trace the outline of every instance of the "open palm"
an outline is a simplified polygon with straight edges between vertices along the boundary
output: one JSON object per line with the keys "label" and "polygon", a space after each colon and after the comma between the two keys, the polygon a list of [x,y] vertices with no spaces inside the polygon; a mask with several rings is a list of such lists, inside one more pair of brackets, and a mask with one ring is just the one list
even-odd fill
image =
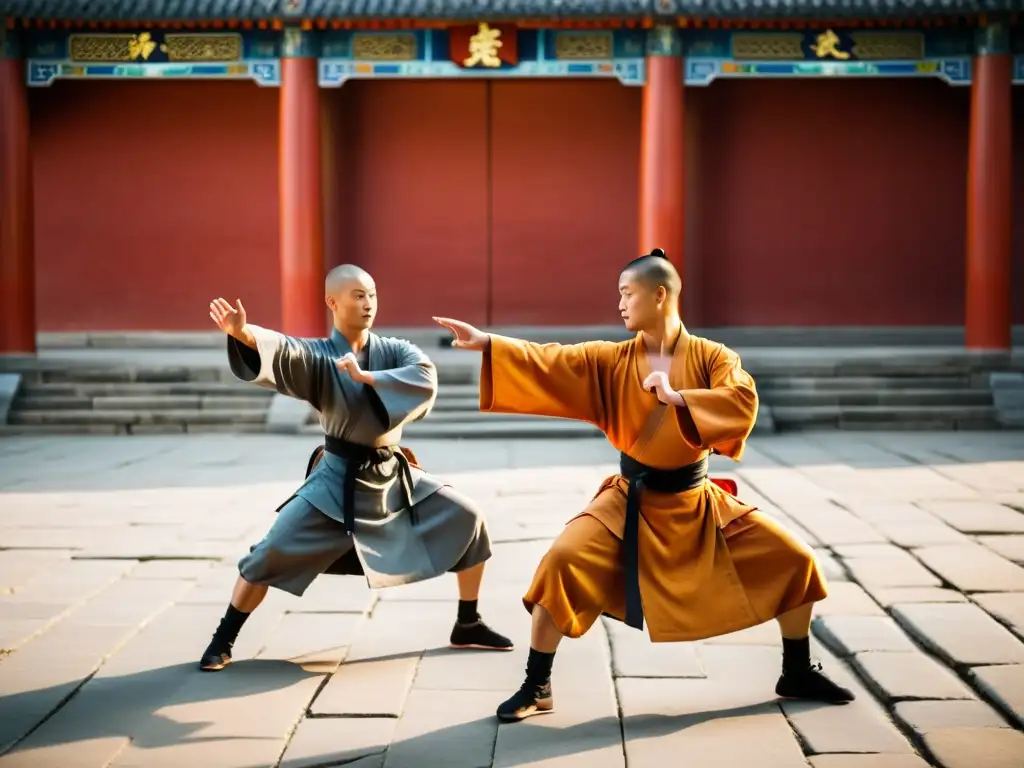
{"label": "open palm", "polygon": [[210,316],[221,331],[229,335],[236,335],[246,326],[246,312],[240,299],[236,300],[237,304],[235,308],[223,298],[217,298],[210,303]]}
{"label": "open palm", "polygon": [[440,317],[432,317],[433,320],[455,334],[456,338],[451,345],[456,348],[481,351],[487,347],[490,338],[484,333],[470,324],[455,319]]}

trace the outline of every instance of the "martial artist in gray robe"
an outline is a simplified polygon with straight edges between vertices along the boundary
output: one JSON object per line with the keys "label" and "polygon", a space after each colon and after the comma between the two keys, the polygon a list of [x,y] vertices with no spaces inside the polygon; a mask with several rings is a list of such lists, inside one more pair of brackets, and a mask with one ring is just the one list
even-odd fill
{"label": "martial artist in gray robe", "polygon": [[[249,324],[259,353],[228,336],[228,353],[231,370],[239,378],[309,402],[318,412],[329,444],[303,484],[279,509],[280,520],[240,564],[240,573],[249,583],[267,583],[299,596],[320,572],[352,572],[331,566],[352,547],[371,588],[380,588],[408,584],[477,565],[491,557],[491,547],[486,522],[473,503],[413,464],[397,448],[404,424],[426,417],[437,396],[436,368],[421,350],[407,341],[369,334],[364,369],[374,374],[374,387],[359,383],[337,369],[336,360],[352,352],[348,342],[336,329],[329,339],[299,340]],[[323,515],[345,525],[344,490],[346,472],[355,471],[354,536],[329,523],[302,529],[313,536],[296,537],[296,520],[316,521]],[[345,458],[330,448],[331,437],[349,446],[384,447],[384,462]],[[320,511],[321,516],[306,515],[307,506]],[[291,546],[283,547],[280,538],[285,538]]]}
{"label": "martial artist in gray robe", "polygon": [[[437,397],[436,367],[419,348],[406,341],[369,334],[358,368],[373,375],[373,385],[363,384],[338,369],[338,360],[353,352],[345,336],[335,329],[329,338],[299,339],[246,323],[256,349],[228,335],[227,348],[231,371],[240,379],[307,402],[317,410],[326,436],[323,449],[314,451],[304,484],[278,508],[278,517],[266,536],[239,562],[240,577],[249,585],[272,586],[298,596],[322,573],[364,574],[371,588],[398,586],[480,566],[491,556],[491,545],[485,518],[472,501],[417,466],[399,446],[403,425],[427,416]],[[476,612],[476,601],[460,601],[459,614],[451,639],[453,647],[510,650],[513,643],[483,624]],[[230,661],[230,648],[246,616],[231,607],[199,664],[205,670],[218,670]]]}

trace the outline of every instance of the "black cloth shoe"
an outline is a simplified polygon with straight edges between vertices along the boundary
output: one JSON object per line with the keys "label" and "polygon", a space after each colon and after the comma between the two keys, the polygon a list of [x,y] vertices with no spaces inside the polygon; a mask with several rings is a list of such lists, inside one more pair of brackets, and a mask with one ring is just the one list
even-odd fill
{"label": "black cloth shoe", "polygon": [[232,644],[215,636],[202,656],[199,666],[201,671],[219,671],[232,662],[231,654]]}
{"label": "black cloth shoe", "polygon": [[450,644],[453,649],[464,650],[468,649],[510,651],[514,648],[512,641],[491,629],[480,619],[469,624],[455,623],[450,638]]}
{"label": "black cloth shoe", "polygon": [[225,614],[213,635],[212,640],[203,655],[200,662],[200,669],[204,671],[215,671],[220,670],[231,663],[231,653],[233,645],[242,627],[250,615],[237,609],[229,603]]}
{"label": "black cloth shoe", "polygon": [[499,706],[496,713],[499,720],[507,722],[517,722],[534,715],[550,713],[554,711],[551,685],[550,680],[538,685],[527,680],[515,694]]}
{"label": "black cloth shoe", "polygon": [[796,671],[791,670],[783,672],[774,690],[779,697],[787,698],[809,700],[832,704],[845,704],[851,702],[856,698],[853,692],[838,685],[826,676],[820,663],[814,663],[803,669]]}

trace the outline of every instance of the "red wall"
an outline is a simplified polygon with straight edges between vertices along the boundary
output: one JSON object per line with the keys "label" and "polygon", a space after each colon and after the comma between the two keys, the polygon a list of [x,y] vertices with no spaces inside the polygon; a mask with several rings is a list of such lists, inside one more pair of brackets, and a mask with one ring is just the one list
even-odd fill
{"label": "red wall", "polygon": [[689,126],[687,220],[686,320],[698,326],[911,325],[958,325],[963,323],[965,192],[969,91],[931,80],[857,80],[722,81],[685,91]]}
{"label": "red wall", "polygon": [[[325,94],[327,262],[355,261],[369,268],[382,288],[381,325],[427,325],[431,314],[446,312],[478,323],[616,323],[614,281],[619,265],[635,254],[640,90],[605,81],[356,81]],[[969,91],[929,80],[721,81],[685,92],[688,139],[687,182],[686,320],[693,325],[962,325],[966,155]],[[30,91],[34,154],[39,330],[205,330],[210,297],[243,298],[254,322],[279,323],[277,176],[277,91],[246,82],[68,82]],[[1015,130],[1014,321],[1024,324],[1024,130]],[[1014,88],[1015,126],[1024,125],[1024,87]]]}
{"label": "red wall", "polygon": [[242,298],[253,322],[274,326],[280,320],[277,191],[277,91],[246,82],[58,82],[48,89],[30,89],[35,196],[38,324],[41,331],[104,330],[211,330],[207,306],[213,297]]}
{"label": "red wall", "polygon": [[330,236],[329,264],[356,263],[372,273],[379,290],[379,326],[431,326],[431,315],[448,315],[475,323],[486,323],[488,259],[488,212],[487,84],[483,82],[433,81],[351,81],[336,92],[337,109],[332,113],[338,128],[337,198],[327,207],[326,216],[341,218],[341,232]]}
{"label": "red wall", "polygon": [[616,282],[620,265],[633,257],[636,246],[636,204],[639,149],[640,90],[605,81],[352,81],[326,98],[325,123],[330,134],[326,176],[328,264],[355,262],[372,272],[380,290],[380,326],[425,326],[435,314],[448,314],[480,324],[589,324],[618,323]]}
{"label": "red wall", "polygon": [[1014,87],[1013,106],[1014,162],[1014,189],[1013,193],[1014,211],[1012,219],[1014,228],[1013,269],[1012,276],[1014,286],[1013,303],[1013,323],[1024,324],[1024,86],[1019,85]]}
{"label": "red wall", "polygon": [[570,324],[619,324],[617,280],[623,265],[636,256],[641,89],[609,81],[520,80],[492,84],[492,247],[493,271],[491,323],[498,325]]}

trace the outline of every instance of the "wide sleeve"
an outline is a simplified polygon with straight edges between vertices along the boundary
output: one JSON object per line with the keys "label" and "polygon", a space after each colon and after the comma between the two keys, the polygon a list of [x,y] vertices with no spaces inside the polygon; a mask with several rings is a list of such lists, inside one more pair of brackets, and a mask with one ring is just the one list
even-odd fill
{"label": "wide sleeve", "polygon": [[284,335],[278,332],[250,324],[246,326],[252,334],[258,347],[253,349],[232,337],[227,336],[227,350],[230,369],[235,376],[243,381],[276,391],[284,395],[306,401],[319,411],[325,370],[328,359],[318,348],[316,340],[303,340]]}
{"label": "wide sleeve", "polygon": [[404,425],[424,418],[431,410],[436,399],[438,384],[436,368],[423,351],[414,345],[403,341],[398,350],[398,363],[395,368],[372,372],[374,384],[365,388],[373,408],[388,432]]}
{"label": "wide sleeve", "polygon": [[683,434],[693,447],[712,451],[737,460],[741,458],[746,440],[753,429],[758,409],[758,396],[753,378],[743,369],[738,355],[723,345],[718,345],[709,353],[707,361],[708,389],[688,389],[680,391],[687,407],[677,409]]}
{"label": "wide sleeve", "polygon": [[486,412],[509,413],[557,417],[593,423],[604,431],[607,417],[604,391],[606,368],[606,342],[591,342],[573,345],[541,344],[491,334],[489,347],[482,355],[480,382],[480,410]]}

